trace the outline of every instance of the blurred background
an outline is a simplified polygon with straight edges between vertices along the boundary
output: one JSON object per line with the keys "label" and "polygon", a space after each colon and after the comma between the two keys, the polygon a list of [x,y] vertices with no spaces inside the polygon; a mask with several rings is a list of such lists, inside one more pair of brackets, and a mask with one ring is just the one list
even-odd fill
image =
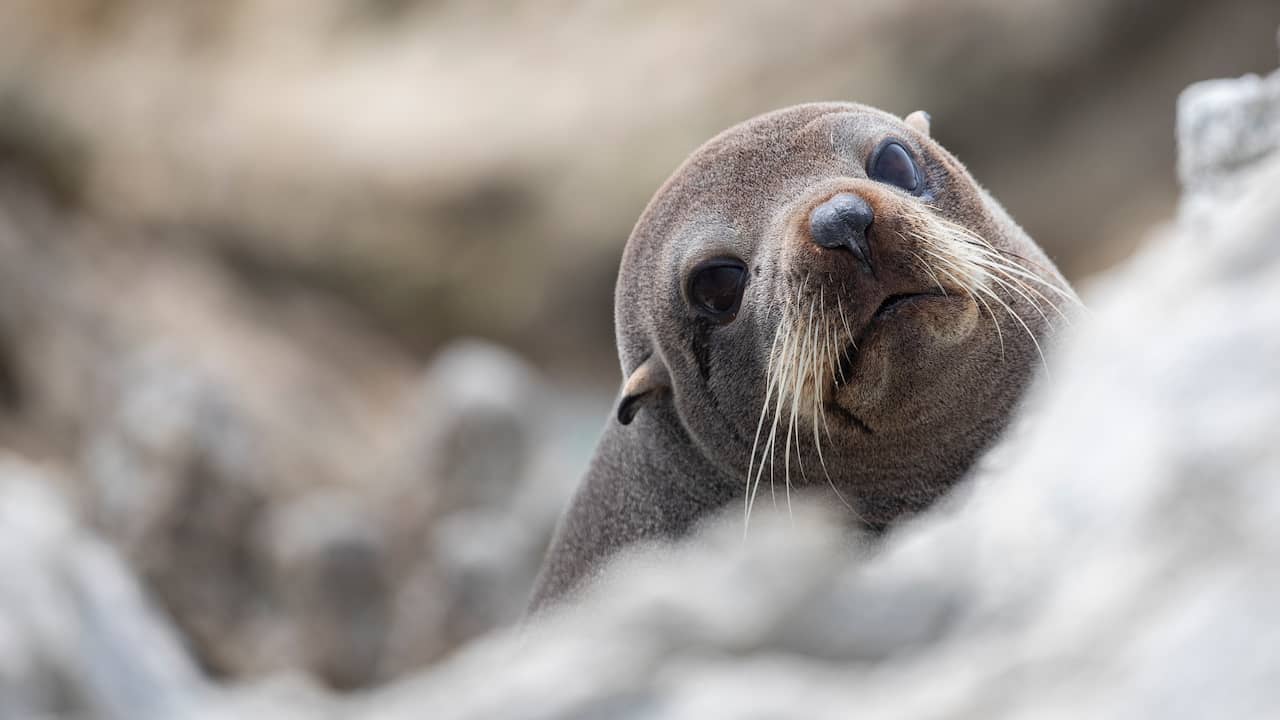
{"label": "blurred background", "polygon": [[234,680],[299,669],[340,690],[379,684],[443,657],[469,637],[519,617],[556,517],[581,472],[620,381],[611,329],[613,279],[625,239],[652,192],[691,150],[725,127],[764,111],[807,100],[857,100],[899,114],[928,109],[936,139],[957,154],[1076,283],[1125,259],[1175,210],[1173,100],[1188,82],[1273,69],[1280,7],[1274,0],[867,0],[859,3],[491,2],[388,0],[7,0],[0,8],[0,445],[69,499],[79,517],[121,551],[209,674]]}

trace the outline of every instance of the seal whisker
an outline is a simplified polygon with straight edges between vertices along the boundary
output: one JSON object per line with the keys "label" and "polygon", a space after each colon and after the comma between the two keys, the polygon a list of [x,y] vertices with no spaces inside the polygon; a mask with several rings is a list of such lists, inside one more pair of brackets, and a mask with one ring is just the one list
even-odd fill
{"label": "seal whisker", "polygon": [[766,371],[766,394],[764,399],[750,456],[744,495],[744,540],[748,532],[751,507],[754,497],[754,491],[752,487],[752,472],[755,466],[756,454],[772,394],[776,385],[776,377],[773,373],[777,354],[779,342],[782,337],[785,323],[780,323],[775,333],[774,341],[771,346],[768,365]]}
{"label": "seal whisker", "polygon": [[[846,332],[846,341],[839,350],[845,362],[850,361],[849,352],[849,348],[853,348],[856,353],[855,335],[850,326],[841,301],[837,294],[838,311],[841,320]],[[838,357],[835,361],[839,378],[841,384],[845,384],[847,380],[844,375],[844,368]]]}
{"label": "seal whisker", "polygon": [[[966,288],[972,298],[980,302],[987,308],[992,319],[1001,345],[1001,359],[1005,361],[1005,347],[1001,325],[990,305],[987,301],[988,298],[993,301],[1012,317],[1021,323],[1021,318],[1014,311],[1008,303],[996,293],[980,281],[975,281]],[[954,264],[942,258],[938,258],[940,262],[949,267],[956,269]],[[943,268],[938,268],[954,280],[955,278]]]}
{"label": "seal whisker", "polygon": [[779,416],[782,402],[785,395],[785,384],[786,378],[782,370],[786,368],[787,349],[791,341],[791,334],[789,328],[784,331],[782,349],[779,354],[778,371],[774,381],[776,388],[773,416],[770,432],[766,445],[761,454],[760,464],[756,469],[756,475],[747,512],[749,518],[757,496],[765,465],[764,455],[769,455],[771,496],[773,492],[773,456]]}
{"label": "seal whisker", "polygon": [[[993,281],[1005,288],[1025,299],[1040,315],[1046,324],[1050,325],[1051,323],[1048,317],[1044,312],[1040,305],[1018,287],[1019,283],[1003,279],[997,274],[993,272],[989,274]],[[1027,287],[1024,284],[1023,288]]]}
{"label": "seal whisker", "polygon": [[937,260],[941,266],[936,269],[960,287],[973,300],[984,306],[992,320],[999,341],[1001,361],[1006,362],[1006,352],[1001,325],[989,303],[979,294],[974,290],[978,285],[966,285],[945,268],[954,267],[951,262],[926,248],[922,248],[924,252]]}
{"label": "seal whisker", "polygon": [[1000,348],[1001,363],[1006,362],[1006,352],[1002,329],[999,321],[989,303],[979,295],[971,292],[970,297],[977,300],[984,306],[992,320],[993,325],[996,331]]}
{"label": "seal whisker", "polygon": [[948,234],[958,240],[969,244],[991,256],[998,258],[1011,270],[1016,268],[1015,272],[1026,280],[1030,280],[1040,284],[1056,293],[1064,299],[1081,308],[1085,307],[1077,296],[1056,284],[1030,272],[1029,269],[1005,257],[1006,255],[1014,257],[1038,268],[1048,275],[1049,271],[1041,265],[1012,251],[1007,251],[996,247],[981,235],[967,228],[941,217],[933,216],[932,222],[943,227]]}
{"label": "seal whisker", "polygon": [[981,285],[977,286],[980,291],[985,293],[993,300],[1003,307],[1010,316],[1021,325],[1036,349],[1047,376],[1050,374],[1047,362],[1039,343],[1034,334],[1024,320],[997,294],[989,288]]}
{"label": "seal whisker", "polygon": [[[924,259],[918,253],[908,248],[907,251],[916,261],[922,271],[930,277],[943,295],[948,294],[946,289]],[[909,235],[899,230],[893,232],[906,247],[908,239],[914,239],[918,245],[927,245],[928,243],[924,238],[913,232]],[[933,257],[937,258],[936,254],[930,253]]]}
{"label": "seal whisker", "polygon": [[[814,391],[812,401],[812,422],[815,448],[823,470],[824,474],[828,474],[826,469],[825,462],[822,456],[819,432],[819,421],[822,398],[825,383],[819,382],[823,375],[820,371],[819,360],[825,360],[828,356],[828,345],[824,339],[823,351],[820,358],[817,349],[817,342],[820,338],[814,337],[814,350],[811,354],[812,368],[814,379]],[[819,306],[825,308],[825,287],[820,291]],[[822,323],[824,336],[830,336],[825,322]]]}
{"label": "seal whisker", "polygon": [[1025,279],[1035,282],[1052,291],[1060,298],[1078,310],[1088,313],[1089,309],[1070,289],[1037,275],[1031,271],[1031,265],[1047,275],[1052,273],[1042,265],[1015,252],[988,245],[989,249],[1006,263],[1006,267],[1012,269]]}
{"label": "seal whisker", "polygon": [[917,244],[919,249],[965,278],[970,282],[951,277],[960,287],[967,288],[969,284],[980,282],[977,272],[980,268],[967,257],[956,252],[959,247],[971,251],[976,251],[976,249],[964,244],[948,240],[945,229],[931,227],[926,231],[909,230],[908,234]]}
{"label": "seal whisker", "polygon": [[792,380],[791,369],[794,362],[794,348],[797,341],[793,334],[788,330],[787,342],[784,346],[783,361],[780,365],[779,387],[774,412],[774,420],[770,435],[768,446],[770,453],[770,487],[771,501],[776,509],[776,489],[774,480],[776,463],[776,445],[777,431],[781,416],[782,409],[790,391],[788,387]]}
{"label": "seal whisker", "polygon": [[[1047,324],[1051,324],[1040,305],[1018,287],[1035,291],[1006,272],[1012,269],[1007,261],[990,254],[981,245],[990,246],[984,239],[961,227],[957,233],[975,239],[968,247],[979,252],[977,257],[966,257],[963,261],[975,267],[986,271],[986,276],[1002,287],[1026,300],[1042,317]],[[1047,374],[1049,373],[1048,365],[1040,345],[1034,333],[1024,319],[1006,302],[996,293],[979,281],[972,287],[1001,306],[1024,330],[1032,341],[1035,347]],[[1059,313],[1065,315],[1057,305],[1050,303]],[[992,259],[1000,261],[998,267],[993,267]],[[1044,296],[1036,292],[1044,301],[1049,302]],[[996,321],[996,329],[1000,333],[1000,325]],[[940,262],[946,262],[942,258],[938,258]],[[1002,358],[1004,357],[1002,340]],[[943,225],[947,222],[939,220]]]}
{"label": "seal whisker", "polygon": [[[773,424],[768,444],[770,455],[770,487],[772,504],[777,508],[775,480],[777,428],[780,422],[783,405],[788,395],[795,392],[796,388],[787,386],[795,384],[792,369],[796,364],[796,351],[799,341],[791,332],[797,321],[788,319],[788,341],[784,344],[783,361],[780,365],[780,386],[776,401]],[[799,299],[807,285],[807,280],[797,288],[794,302],[789,297],[784,312],[788,318],[792,317]],[[789,451],[789,427],[786,439],[784,438],[784,463],[787,459],[785,453]]]}
{"label": "seal whisker", "polygon": [[790,467],[791,445],[794,436],[797,463],[803,479],[805,474],[803,464],[797,421],[797,416],[799,412],[801,395],[805,389],[808,372],[806,364],[811,353],[810,347],[813,325],[815,302],[811,300],[810,309],[802,342],[799,347],[801,353],[796,357],[795,381],[790,418],[784,445],[784,477],[787,509],[789,517],[793,517],[790,495]]}
{"label": "seal whisker", "polygon": [[[818,428],[819,416],[829,440],[833,442],[825,413],[821,412],[821,397],[815,394],[813,426],[814,434],[814,443],[823,473],[830,487],[843,505],[857,516],[857,512],[835,485],[826,464],[822,451]],[[825,341],[823,354],[828,363],[838,367],[838,362],[832,358],[832,335],[830,325],[824,322]],[[818,368],[815,364],[815,375]]]}
{"label": "seal whisker", "polygon": [[[987,254],[982,257],[972,260],[995,274],[1002,275],[1005,279],[1026,291],[1035,295],[1042,301],[1054,309],[1063,319],[1068,324],[1072,323],[1070,317],[1062,310],[1060,306],[1018,277],[1026,274],[1009,261],[994,254]],[[1040,309],[1040,304],[1027,299]],[[1048,318],[1044,317],[1045,321],[1048,322]]]}
{"label": "seal whisker", "polygon": [[[954,255],[954,247],[964,247],[969,254],[955,259],[986,270],[993,278],[999,281],[998,275],[1037,296],[1052,307],[1070,325],[1070,319],[1057,303],[1053,302],[1027,284],[1028,280],[1038,284],[1076,305],[1082,307],[1078,298],[1067,290],[1032,273],[1027,268],[1008,258],[985,238],[972,230],[933,213],[918,213],[912,217],[923,227],[921,232],[911,232],[913,238],[923,245],[933,245],[949,255]],[[1040,268],[1037,263],[1027,260],[1016,253],[1007,253]],[[936,206],[925,204],[928,209],[940,211]],[[1042,313],[1039,303],[1028,300]]]}
{"label": "seal whisker", "polygon": [[[807,325],[801,360],[801,371],[803,379],[801,385],[809,394],[808,400],[812,403],[820,401],[822,388],[817,371],[817,331],[819,319],[815,317],[817,308],[822,307],[820,298],[815,298],[811,300],[810,316]],[[799,422],[803,418],[798,416],[797,420],[796,443],[797,461],[801,474],[801,478],[807,480],[807,476],[803,464]],[[797,410],[800,406],[800,402],[806,399],[798,396],[796,404]]]}
{"label": "seal whisker", "polygon": [[916,260],[923,271],[930,276],[943,295],[947,295],[946,289],[940,281],[936,274],[932,271],[928,265],[921,256],[913,251],[909,251],[910,253]]}
{"label": "seal whisker", "polygon": [[[780,327],[782,334],[781,346],[777,351],[776,360],[771,356],[770,365],[771,371],[770,386],[776,390],[771,428],[765,447],[761,451],[760,463],[756,469],[756,475],[747,509],[748,521],[751,514],[763,474],[766,454],[769,458],[770,487],[775,506],[776,498],[774,491],[774,461],[776,450],[776,437],[782,404],[786,394],[786,385],[789,375],[787,371],[790,365],[790,348],[793,342],[792,335],[792,304],[789,296],[783,307],[783,315]],[[767,411],[768,405],[767,401],[763,412]]]}
{"label": "seal whisker", "polygon": [[[842,374],[839,359],[838,342],[835,336],[836,334],[829,323],[824,323],[825,337],[824,358],[828,367],[828,373],[824,376],[834,379]],[[815,410],[816,415],[820,414],[824,430],[828,440],[833,442],[827,417],[825,412],[821,412],[821,403]]]}
{"label": "seal whisker", "polygon": [[[821,449],[818,434],[818,425],[822,400],[822,395],[825,390],[826,383],[821,381],[828,376],[820,371],[819,360],[825,366],[829,357],[829,328],[825,320],[821,323],[822,337],[815,337],[813,360],[814,387],[813,408],[813,418],[815,445],[821,462]],[[827,309],[825,303],[825,285],[820,291],[819,306],[825,314]],[[822,352],[818,353],[817,341],[823,339]],[[825,473],[825,463],[823,465]]]}
{"label": "seal whisker", "polygon": [[[787,510],[790,511],[791,493],[791,429],[795,419],[795,398],[799,396],[799,388],[796,381],[800,371],[800,364],[795,351],[800,347],[800,339],[798,335],[795,341],[791,343],[790,352],[787,356],[787,378],[791,384],[791,396],[785,399],[791,401],[791,416],[787,419],[786,434],[782,439],[782,481],[787,490]],[[777,401],[780,406],[780,416],[783,397],[779,396]],[[774,496],[773,506],[777,507],[777,496]],[[772,479],[768,487],[773,487]]]}

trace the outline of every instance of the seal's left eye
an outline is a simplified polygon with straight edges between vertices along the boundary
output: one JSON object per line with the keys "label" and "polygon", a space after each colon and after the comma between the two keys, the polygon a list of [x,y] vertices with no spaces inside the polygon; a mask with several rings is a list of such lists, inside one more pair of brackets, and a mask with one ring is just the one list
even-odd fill
{"label": "seal's left eye", "polygon": [[720,323],[728,323],[736,317],[745,283],[746,275],[745,267],[736,261],[726,260],[717,260],[702,266],[693,273],[689,282],[689,296],[696,309]]}
{"label": "seal's left eye", "polygon": [[884,144],[872,157],[868,165],[868,177],[873,180],[893,185],[909,192],[915,192],[920,185],[920,175],[917,167],[909,152],[899,142],[891,141]]}

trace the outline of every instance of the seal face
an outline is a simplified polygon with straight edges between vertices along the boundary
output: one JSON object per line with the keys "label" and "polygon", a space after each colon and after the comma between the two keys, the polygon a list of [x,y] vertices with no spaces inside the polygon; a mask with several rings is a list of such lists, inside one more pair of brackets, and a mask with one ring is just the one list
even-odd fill
{"label": "seal face", "polygon": [[696,151],[660,189],[637,223],[624,251],[615,298],[615,322],[625,382],[616,416],[551,550],[538,597],[555,593],[601,554],[643,537],[679,534],[704,513],[737,499],[749,524],[752,509],[764,493],[778,503],[801,487],[824,491],[868,527],[878,529],[928,504],[959,479],[1004,426],[1023,389],[1041,362],[1040,340],[1065,317],[1061,308],[1077,298],[1045,255],[953,157],[929,137],[927,114],[915,113],[904,120],[863,105],[830,103],[801,105],[758,117],[728,130]]}

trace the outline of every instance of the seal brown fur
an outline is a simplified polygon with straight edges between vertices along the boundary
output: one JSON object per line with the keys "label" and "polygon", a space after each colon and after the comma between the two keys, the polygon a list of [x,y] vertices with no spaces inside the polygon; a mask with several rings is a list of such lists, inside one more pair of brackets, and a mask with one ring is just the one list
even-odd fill
{"label": "seal brown fur", "polygon": [[697,150],[660,189],[644,211],[625,247],[614,299],[617,342],[625,380],[616,416],[608,423],[584,479],[560,523],[535,590],[534,608],[560,597],[591,575],[617,550],[640,540],[679,537],[704,516],[734,502],[741,503],[745,526],[761,499],[787,504],[796,490],[825,494],[874,531],[926,506],[959,480],[1002,429],[1043,357],[1039,341],[1065,318],[1060,307],[1076,298],[1047,257],[957,160],[929,137],[928,115],[913,112],[905,121],[864,105],[827,103],[801,105],[764,115],[729,129]]}

